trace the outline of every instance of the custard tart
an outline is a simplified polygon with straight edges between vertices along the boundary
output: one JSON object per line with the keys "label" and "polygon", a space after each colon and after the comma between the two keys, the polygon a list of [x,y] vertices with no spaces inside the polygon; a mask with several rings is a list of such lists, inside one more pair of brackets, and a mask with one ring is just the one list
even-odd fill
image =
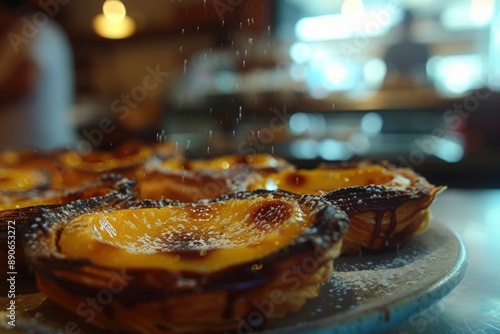
{"label": "custard tart", "polygon": [[3,192],[0,196],[0,258],[3,263],[7,263],[8,254],[8,242],[13,236],[18,243],[16,251],[16,270],[19,275],[27,273],[27,269],[25,264],[21,237],[26,226],[32,224],[35,219],[39,219],[35,215],[45,208],[56,207],[77,200],[87,200],[92,198],[94,202],[99,202],[100,207],[116,207],[120,204],[127,203],[135,198],[134,194],[129,191],[134,186],[135,182],[118,175],[105,175],[99,179],[91,182],[85,183],[76,188],[65,190],[36,190],[25,192],[17,191]]}
{"label": "custard tart", "polygon": [[[94,201],[75,203],[65,206],[44,210],[40,220],[34,224],[26,235],[26,254],[35,271],[39,288],[53,301],[98,326],[117,332],[150,333],[205,333],[236,330],[244,323],[256,330],[292,311],[298,310],[307,300],[318,295],[321,283],[329,277],[332,269],[332,260],[339,255],[342,239],[348,224],[347,216],[321,197],[280,192],[263,191],[241,192],[195,203],[184,203],[169,201],[144,201],[124,209],[105,210],[93,207]],[[90,312],[89,300],[95,301],[102,312]]]}
{"label": "custard tart", "polygon": [[203,169],[216,170],[227,169],[232,167],[244,165],[244,166],[248,166],[262,174],[267,174],[284,170],[290,170],[294,169],[293,165],[281,158],[268,154],[255,154],[253,155],[226,155],[219,157],[210,159],[188,160],[184,161],[184,169],[195,170]]}
{"label": "custard tart", "polygon": [[138,187],[139,198],[146,199],[161,200],[165,199],[176,200],[183,202],[195,202],[202,199],[212,199],[225,194],[248,190],[255,183],[260,183],[263,177],[282,170],[293,170],[292,165],[280,158],[265,154],[255,155],[228,155],[211,159],[188,160],[184,159],[168,159],[160,163],[152,163],[136,173]]}
{"label": "custard tart", "polygon": [[2,202],[3,193],[13,192],[20,191],[18,192],[45,189],[51,185],[51,179],[49,173],[42,169],[38,168],[28,168],[0,167],[0,202]]}
{"label": "custard tart", "polygon": [[35,180],[31,174],[42,171],[46,176],[47,180],[45,182],[46,188],[57,189],[66,189],[75,187],[86,181],[90,181],[100,178],[103,174],[118,173],[130,178],[135,178],[137,173],[141,171],[144,166],[152,162],[170,160],[179,160],[182,156],[175,143],[170,142],[152,143],[134,140],[130,140],[112,150],[106,151],[96,150],[86,154],[73,150],[64,149],[39,152],[30,150],[8,151],[0,153],[0,189],[2,188],[3,178],[8,176],[7,170],[12,171],[19,170],[17,177],[23,177],[20,172],[26,172],[25,178]]}
{"label": "custard tart", "polygon": [[[0,174],[9,175],[13,179],[21,179],[30,180],[31,184],[37,180],[42,185],[35,188],[38,189],[59,189],[75,185],[83,181],[80,179],[76,179],[78,182],[69,184],[67,178],[73,179],[71,171],[68,167],[58,162],[58,156],[65,154],[69,151],[65,150],[43,151],[23,150],[18,151],[7,151],[0,153]],[[43,175],[43,182],[39,177],[35,177],[34,174]],[[15,173],[4,173],[7,171],[18,171]],[[5,189],[2,185],[0,180],[0,188]],[[31,190],[27,188],[23,190]]]}
{"label": "custard tart", "polygon": [[176,145],[172,142],[150,143],[139,141],[129,141],[112,150],[108,151],[94,151],[88,154],[81,154],[76,151],[67,151],[63,152],[57,156],[57,161],[66,172],[65,179],[66,185],[75,185],[79,183],[83,180],[92,180],[104,173],[119,173],[130,178],[136,178],[136,173],[140,173],[143,167],[153,161],[159,161],[173,159],[177,159],[180,155]]}
{"label": "custard tart", "polygon": [[99,197],[114,191],[128,192],[135,186],[135,181],[124,177],[118,174],[104,174],[98,179],[91,181],[82,183],[76,187],[65,189],[37,189],[29,191],[11,190],[0,191],[0,213],[7,210],[21,209],[26,207],[44,205],[50,205],[65,204],[78,199],[88,199],[94,197]]}
{"label": "custard tart", "polygon": [[212,170],[207,169],[189,170],[182,170],[178,171],[157,166],[144,169],[144,174],[138,175],[137,182],[138,180],[137,190],[140,199],[145,199],[162,200],[166,199],[175,200],[183,202],[194,202],[204,199],[212,199],[225,194],[246,190],[250,187],[251,184],[260,180],[261,176],[253,169],[247,166],[241,165],[226,169]]}
{"label": "custard tart", "polygon": [[342,254],[355,254],[364,249],[370,250],[393,249],[403,245],[414,235],[425,231],[430,223],[430,206],[438,194],[446,189],[446,187],[433,185],[412,170],[405,168],[388,167],[388,171],[394,173],[394,178],[389,182],[379,185],[357,186],[346,187],[327,193],[323,197],[341,208],[349,215],[351,221],[349,231],[344,238]]}
{"label": "custard tart", "polygon": [[408,168],[399,168],[384,162],[377,164],[366,162],[332,165],[324,165],[314,169],[306,170],[284,171],[272,174],[253,185],[252,189],[260,188],[285,190],[300,194],[312,194],[321,195],[328,200],[338,206],[348,214],[351,220],[349,230],[344,239],[342,254],[354,254],[363,249],[374,250],[393,248],[403,244],[413,235],[426,229],[429,222],[429,207],[437,194],[446,188],[431,185],[427,180]]}

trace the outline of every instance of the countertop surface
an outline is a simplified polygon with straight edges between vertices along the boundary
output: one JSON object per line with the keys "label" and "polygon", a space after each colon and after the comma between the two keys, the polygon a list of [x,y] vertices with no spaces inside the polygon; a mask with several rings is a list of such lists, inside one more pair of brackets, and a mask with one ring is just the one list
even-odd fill
{"label": "countertop surface", "polygon": [[466,246],[468,257],[468,266],[465,276],[462,281],[451,293],[430,309],[418,314],[414,314],[406,321],[387,333],[393,334],[432,333],[500,333],[500,190],[467,190],[449,189],[440,195],[432,206],[433,220],[447,226],[459,236]]}

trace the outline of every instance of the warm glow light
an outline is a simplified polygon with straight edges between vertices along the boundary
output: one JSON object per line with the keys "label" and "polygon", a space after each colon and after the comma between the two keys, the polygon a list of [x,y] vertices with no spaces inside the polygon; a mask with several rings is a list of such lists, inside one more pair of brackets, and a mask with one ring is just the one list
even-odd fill
{"label": "warm glow light", "polygon": [[115,23],[120,22],[125,19],[126,15],[126,9],[124,5],[121,1],[117,0],[108,0],[104,2],[103,7],[102,6],[104,16],[110,21]]}
{"label": "warm glow light", "polygon": [[93,27],[97,34],[105,38],[114,39],[121,39],[126,38],[130,36],[135,32],[136,28],[135,22],[129,17],[125,16],[120,22],[115,22],[108,20],[104,14],[99,14],[94,18],[93,23]]}
{"label": "warm glow light", "polygon": [[353,16],[362,14],[364,10],[364,8],[362,0],[344,0],[344,1],[341,8],[342,15]]}

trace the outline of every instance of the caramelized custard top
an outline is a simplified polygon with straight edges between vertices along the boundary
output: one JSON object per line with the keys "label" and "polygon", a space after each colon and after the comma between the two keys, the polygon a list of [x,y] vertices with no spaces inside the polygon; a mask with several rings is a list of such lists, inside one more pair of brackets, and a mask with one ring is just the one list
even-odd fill
{"label": "caramelized custard top", "polygon": [[12,168],[0,167],[0,191],[26,191],[38,188],[47,184],[48,182],[48,176],[41,171],[37,169],[33,168],[26,169]]}
{"label": "caramelized custard top", "polygon": [[223,170],[240,165],[246,165],[254,167],[258,169],[275,168],[284,167],[288,165],[286,161],[268,154],[257,154],[253,155],[226,155],[210,159],[187,160],[179,159],[170,159],[162,162],[162,167],[174,170],[202,170],[206,169],[213,170]]}
{"label": "caramelized custard top", "polygon": [[86,258],[99,265],[141,268],[158,268],[176,271],[209,272],[262,257],[289,244],[306,230],[312,219],[304,213],[299,203],[282,198],[268,198],[238,199],[205,204],[190,204],[157,208],[116,210],[118,211],[85,214],[76,218],[68,223],[62,232],[58,241],[61,253],[70,258]]}
{"label": "caramelized custard top", "polygon": [[354,186],[364,186],[374,184],[387,184],[394,180],[395,176],[392,172],[379,165],[371,165],[357,168],[336,169],[320,168],[309,170],[283,171],[270,175],[261,183],[256,184],[250,189],[264,189],[273,190],[277,189],[284,190],[300,194],[311,194],[318,195],[345,187]]}
{"label": "caramelized custard top", "polygon": [[35,195],[32,197],[20,197],[15,198],[7,196],[0,194],[0,211],[14,209],[25,208],[31,206],[39,205],[56,204],[62,204],[62,200],[61,196],[57,193],[53,191],[49,191],[41,195]]}
{"label": "caramelized custard top", "polygon": [[60,159],[62,163],[69,167],[74,169],[92,172],[102,172],[111,171],[116,169],[125,168],[141,164],[142,163],[149,158],[154,155],[154,151],[151,147],[145,146],[136,147],[132,146],[131,147],[121,148],[114,151],[106,152],[93,152],[87,155],[81,155],[75,152],[68,152],[61,155]]}

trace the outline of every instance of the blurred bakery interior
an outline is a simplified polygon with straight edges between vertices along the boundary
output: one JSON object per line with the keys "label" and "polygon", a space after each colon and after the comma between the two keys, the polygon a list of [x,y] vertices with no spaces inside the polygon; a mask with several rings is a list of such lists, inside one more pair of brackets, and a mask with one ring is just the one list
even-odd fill
{"label": "blurred bakery interior", "polygon": [[21,39],[10,43],[23,43],[49,20],[56,22],[67,36],[72,58],[74,93],[70,111],[72,126],[79,136],[75,144],[83,153],[96,149],[110,149],[131,138],[153,141],[172,140],[191,157],[204,157],[232,153],[274,153],[304,167],[312,167],[319,163],[366,159],[387,160],[402,166],[409,166],[424,174],[431,182],[457,187],[500,187],[500,2],[493,0],[395,0],[391,1],[371,0],[151,0],[143,1],[121,0],[40,0],[31,2],[32,11],[23,15]]}

